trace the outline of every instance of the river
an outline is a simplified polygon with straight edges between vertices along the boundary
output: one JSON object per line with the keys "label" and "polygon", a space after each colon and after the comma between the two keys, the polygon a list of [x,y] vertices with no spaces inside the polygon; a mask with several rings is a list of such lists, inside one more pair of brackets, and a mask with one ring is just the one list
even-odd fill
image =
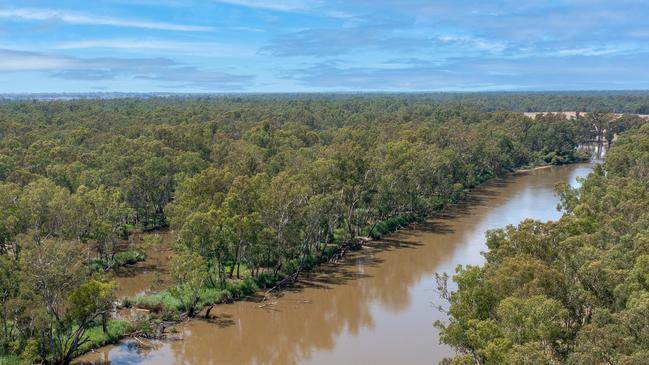
{"label": "river", "polygon": [[458,264],[482,264],[481,252],[486,249],[484,236],[487,230],[517,223],[528,217],[545,221],[560,218],[553,186],[558,182],[568,182],[574,186],[578,184],[577,177],[587,176],[593,164],[577,164],[515,173],[505,178],[493,180],[472,191],[462,203],[422,224],[402,230],[360,251],[351,253],[341,262],[323,266],[314,272],[302,276],[299,286],[284,292],[264,306],[250,300],[216,307],[212,312],[217,318],[210,321],[196,320],[188,322],[178,329],[182,340],[154,342],[152,347],[144,349],[128,341],[101,349],[80,359],[95,364],[109,362],[114,365],[133,364],[194,364],[198,365],[291,364],[410,364],[434,364],[453,353],[449,347],[439,344],[438,333],[432,324],[437,320],[444,320],[444,315],[435,307],[442,303],[435,290],[434,272],[453,272]]}

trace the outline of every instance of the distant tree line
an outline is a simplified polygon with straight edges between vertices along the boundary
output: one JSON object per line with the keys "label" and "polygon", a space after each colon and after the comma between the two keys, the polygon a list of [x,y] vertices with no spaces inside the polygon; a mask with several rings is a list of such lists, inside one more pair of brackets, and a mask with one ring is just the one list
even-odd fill
{"label": "distant tree line", "polygon": [[257,94],[241,93],[219,94],[191,94],[187,95],[170,93],[77,93],[58,94],[54,93],[32,94],[0,94],[0,104],[9,104],[17,101],[96,100],[116,100],[119,104],[124,100],[147,100],[150,104],[183,104],[199,102],[221,103],[252,102],[303,102],[356,101],[368,102],[375,101],[387,101],[391,103],[404,104],[420,103],[470,105],[484,111],[552,112],[571,111],[590,112],[598,110],[606,110],[612,113],[649,114],[649,91],[619,90],[621,91],[558,91],[518,92],[433,92],[411,93],[290,93]]}

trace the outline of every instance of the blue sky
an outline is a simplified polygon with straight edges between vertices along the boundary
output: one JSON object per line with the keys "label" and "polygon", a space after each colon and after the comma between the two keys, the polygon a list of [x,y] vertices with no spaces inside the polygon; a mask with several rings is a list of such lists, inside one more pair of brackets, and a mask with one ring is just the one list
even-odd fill
{"label": "blue sky", "polygon": [[0,0],[0,93],[113,91],[120,92],[282,92],[353,91],[463,91],[649,89],[649,7],[645,1],[618,1],[580,0],[564,1],[380,0],[368,1],[346,0],[112,0],[10,1]]}

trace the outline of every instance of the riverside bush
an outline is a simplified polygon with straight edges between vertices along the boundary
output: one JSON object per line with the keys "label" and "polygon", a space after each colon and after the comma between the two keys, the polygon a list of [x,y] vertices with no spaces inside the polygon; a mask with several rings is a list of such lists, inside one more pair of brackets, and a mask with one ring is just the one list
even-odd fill
{"label": "riverside bush", "polygon": [[94,259],[89,261],[88,264],[90,270],[94,271],[105,270],[111,268],[117,268],[128,265],[133,265],[138,262],[145,261],[148,256],[144,253],[139,251],[133,250],[120,252],[115,254],[113,258],[105,259]]}

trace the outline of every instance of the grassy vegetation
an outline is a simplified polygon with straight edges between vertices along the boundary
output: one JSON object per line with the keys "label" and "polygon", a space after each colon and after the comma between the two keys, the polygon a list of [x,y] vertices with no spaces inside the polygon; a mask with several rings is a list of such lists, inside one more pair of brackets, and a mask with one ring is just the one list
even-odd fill
{"label": "grassy vegetation", "polygon": [[105,270],[111,268],[116,268],[128,265],[132,265],[138,262],[145,261],[147,257],[145,253],[135,250],[125,251],[116,253],[113,258],[105,259],[96,259],[90,260],[88,264],[91,270],[96,271],[101,270]]}
{"label": "grassy vegetation", "polygon": [[[79,355],[106,345],[116,343],[137,328],[137,324],[129,321],[112,319],[107,321],[107,331],[104,333],[101,323],[97,323],[93,326],[87,329],[82,340],[82,344],[77,349],[76,354]],[[30,350],[28,345],[26,350],[21,357],[16,355],[4,355],[0,356],[0,365],[28,365],[33,362],[25,359],[33,356],[29,354]]]}
{"label": "grassy vegetation", "polygon": [[154,310],[163,307],[177,309],[180,305],[180,301],[175,298],[172,294],[165,290],[161,292],[157,293],[140,296],[135,298],[133,302],[134,306],[145,309]]}
{"label": "grassy vegetation", "polygon": [[86,342],[81,345],[77,350],[78,354],[82,354],[94,349],[110,344],[118,342],[120,339],[133,332],[135,328],[134,323],[129,321],[112,319],[107,322],[107,331],[105,334],[100,323],[88,329],[85,334],[85,338]]}
{"label": "grassy vegetation", "polygon": [[415,214],[407,214],[385,220],[377,224],[372,227],[369,227],[363,231],[364,234],[373,238],[374,239],[380,239],[384,235],[395,231],[414,222],[421,221],[422,217]]}
{"label": "grassy vegetation", "polygon": [[254,279],[255,283],[259,289],[264,289],[269,288],[275,285],[280,279],[277,275],[273,275],[272,273],[268,272],[269,273],[264,272],[257,275]]}
{"label": "grassy vegetation", "polygon": [[[251,295],[261,288],[266,287],[271,281],[269,275],[259,275],[259,282],[261,286],[257,284],[257,280],[250,278],[242,280],[233,280],[226,282],[226,287],[221,289],[207,286],[200,291],[199,307],[202,308],[212,305],[230,302],[239,299],[244,296]],[[188,302],[172,294],[172,290],[168,289],[157,293],[141,296],[134,299],[126,304],[128,306],[132,305],[138,308],[149,310],[164,320],[177,320],[182,313],[186,312],[187,308],[182,304]],[[277,280],[272,280],[273,284]]]}
{"label": "grassy vegetation", "polygon": [[0,365],[26,365],[24,361],[19,357],[14,355],[7,355],[5,356],[0,356]]}

